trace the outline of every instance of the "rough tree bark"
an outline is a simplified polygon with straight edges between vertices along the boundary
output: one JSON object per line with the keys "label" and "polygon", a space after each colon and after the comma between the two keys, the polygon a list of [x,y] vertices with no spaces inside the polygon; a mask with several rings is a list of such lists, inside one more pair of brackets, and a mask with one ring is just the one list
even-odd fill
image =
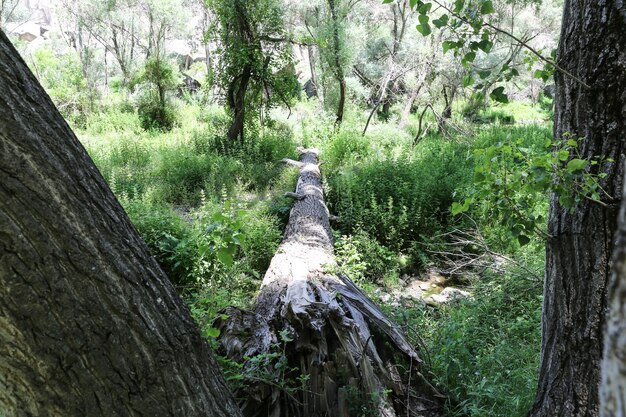
{"label": "rough tree bark", "polygon": [[550,238],[547,244],[542,331],[541,362],[538,391],[530,416],[594,416],[598,414],[598,392],[604,316],[607,305],[606,292],[617,217],[617,204],[622,188],[624,140],[626,134],[626,4],[622,2],[584,1],[567,0],[565,4],[557,63],[589,85],[588,89],[572,79],[556,72],[555,138],[566,140],[564,134],[569,133],[581,139],[580,150],[584,159],[600,154],[615,161],[592,169],[600,169],[609,175],[602,181],[602,186],[613,199],[605,198],[606,206],[585,200],[571,212],[560,205],[557,196],[551,196],[549,223]]}
{"label": "rough tree bark", "polygon": [[[295,200],[283,240],[269,266],[251,312],[229,307],[225,312],[228,319],[218,319],[215,325],[221,330],[220,337],[221,346],[229,358],[241,362],[244,358],[267,354],[276,350],[275,345],[284,343],[284,353],[287,359],[290,379],[304,374],[310,376],[305,390],[289,393],[277,386],[250,378],[238,396],[245,399],[242,408],[245,416],[326,416],[341,417],[361,415],[363,406],[382,416],[439,416],[441,398],[420,372],[422,361],[401,333],[367,297],[346,277],[327,272],[334,261],[329,215],[324,201],[316,150],[302,150],[301,162],[285,160],[288,164],[298,167],[300,171],[296,192],[290,194]],[[255,362],[244,364],[244,375],[255,375],[248,372]],[[289,334],[289,342],[281,341],[281,332]],[[400,372],[397,363],[406,363],[407,368]]]}
{"label": "rough tree bark", "polygon": [[616,247],[614,252],[612,273],[608,291],[609,295],[608,301],[609,311],[604,339],[604,352],[601,370],[602,378],[600,390],[600,417],[626,417],[626,196],[622,195],[622,205],[619,217],[619,228],[616,241]]}
{"label": "rough tree bark", "polygon": [[13,417],[30,416],[177,416],[236,416],[240,413],[220,374],[219,369],[187,310],[78,140],[4,34],[0,31],[0,179],[0,415]]}

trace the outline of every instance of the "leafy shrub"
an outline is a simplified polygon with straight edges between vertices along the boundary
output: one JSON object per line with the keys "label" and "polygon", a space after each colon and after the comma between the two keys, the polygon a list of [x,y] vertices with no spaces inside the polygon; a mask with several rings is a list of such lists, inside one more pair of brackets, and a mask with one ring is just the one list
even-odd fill
{"label": "leafy shrub", "polygon": [[356,229],[361,229],[384,245],[395,251],[405,249],[422,236],[432,235],[447,221],[450,204],[454,201],[454,193],[465,186],[470,178],[471,166],[467,158],[467,147],[463,145],[432,141],[424,144],[415,158],[406,157],[398,159],[371,160],[360,164],[355,164],[343,170],[328,180],[329,184],[328,200],[331,209],[339,215],[344,232],[353,234]]}
{"label": "leafy shrub", "polygon": [[160,154],[160,160],[154,174],[160,180],[164,200],[172,203],[196,205],[200,200],[200,191],[204,190],[211,195],[220,195],[223,189],[230,192],[235,186],[235,179],[241,170],[241,162],[229,157],[212,154],[196,154],[186,147],[183,146],[171,149],[163,149]]}
{"label": "leafy shrub", "polygon": [[335,239],[335,254],[338,266],[340,272],[346,275],[360,285],[371,283],[383,285],[388,283],[390,279],[395,279],[399,274],[402,264],[401,257],[372,238],[371,238],[364,230],[359,230],[353,235],[337,235]]}
{"label": "leafy shrub", "polygon": [[[477,416],[484,417],[524,417],[532,404],[536,388],[540,355],[542,288],[540,282],[528,279],[520,270],[513,268],[503,277],[488,272],[471,289],[474,298],[461,301],[449,306],[441,306],[435,309],[418,304],[408,308],[395,308],[382,304],[382,309],[398,324],[408,329],[409,339],[417,346],[436,384],[448,397],[446,404],[447,415],[453,417]],[[531,254],[534,261],[540,264],[543,259],[540,250]]]}
{"label": "leafy shrub", "polygon": [[490,108],[488,109],[481,110],[476,113],[472,113],[464,116],[471,122],[477,124],[483,124],[498,123],[507,125],[511,125],[515,123],[515,118],[513,115],[501,110]]}
{"label": "leafy shrub", "polygon": [[146,61],[143,69],[139,75],[136,81],[144,90],[139,99],[138,104],[138,113],[141,125],[146,130],[151,130],[156,129],[164,131],[170,131],[176,122],[176,112],[174,107],[168,99],[168,93],[176,88],[178,81],[174,73],[174,68],[170,63],[159,57],[155,57]]}
{"label": "leafy shrub", "polygon": [[[126,198],[122,196],[121,201],[130,218],[155,257],[166,272],[172,283],[176,286],[184,285],[191,280],[186,272],[179,267],[180,264],[189,264],[193,262],[189,253],[183,254],[179,253],[178,246],[180,242],[190,239],[191,233],[191,226],[171,209],[151,201],[148,197]],[[180,258],[187,255],[187,259]]]}
{"label": "leafy shrub", "polygon": [[343,130],[332,138],[332,139],[324,148],[323,158],[331,169],[339,167],[344,165],[351,161],[356,161],[364,159],[372,155],[372,141],[368,138],[363,136],[359,133],[353,131]]}
{"label": "leafy shrub", "polygon": [[139,104],[137,110],[141,125],[144,130],[158,130],[169,131],[175,126],[177,116],[175,107],[171,103],[162,104],[155,100],[153,96],[150,95],[146,95],[139,100]]}
{"label": "leafy shrub", "polygon": [[282,229],[278,220],[275,216],[271,215],[265,205],[259,205],[251,209],[245,219],[242,229],[245,239],[243,246],[243,250],[244,260],[248,266],[260,276],[268,268],[269,264],[277,249],[282,237]]}
{"label": "leafy shrub", "polygon": [[86,125],[86,130],[91,134],[97,135],[105,133],[130,131],[135,132],[139,132],[141,128],[139,117],[135,111],[123,103],[114,107],[110,107],[104,111],[92,114],[87,118]]}

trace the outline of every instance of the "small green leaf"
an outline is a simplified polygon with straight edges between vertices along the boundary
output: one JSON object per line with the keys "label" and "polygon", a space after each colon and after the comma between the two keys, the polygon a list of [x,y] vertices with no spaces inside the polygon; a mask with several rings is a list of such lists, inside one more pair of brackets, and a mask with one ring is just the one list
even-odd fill
{"label": "small green leaf", "polygon": [[561,149],[561,150],[558,151],[557,156],[559,160],[560,161],[566,161],[569,157],[569,152],[566,150]]}
{"label": "small green leaf", "polygon": [[[449,19],[448,15],[444,14],[438,19],[434,19],[432,22],[437,28],[441,28],[447,24]],[[445,47],[444,49],[444,54],[445,52]]]}
{"label": "small green leaf", "polygon": [[568,172],[572,173],[576,171],[584,170],[587,166],[587,161],[585,160],[574,158],[568,162],[566,168]]}
{"label": "small green leaf", "polygon": [[561,194],[559,197],[559,203],[564,207],[567,209],[572,209],[574,205],[574,200],[571,195]]}
{"label": "small green leaf", "polygon": [[476,56],[476,53],[472,51],[466,53],[462,60],[462,64],[465,65],[469,62],[473,62]]}
{"label": "small green leaf", "polygon": [[217,254],[218,260],[227,266],[232,266],[234,261],[233,256],[229,251],[228,248],[221,248],[221,249],[217,251]]}
{"label": "small green leaf", "polygon": [[490,52],[493,46],[493,43],[487,39],[482,39],[478,44],[478,48],[480,48],[483,52],[488,53]]}
{"label": "small green leaf", "polygon": [[[420,15],[420,25],[416,26],[417,31],[424,36],[429,36],[432,32],[430,25],[427,23],[428,21],[428,16],[424,15]],[[421,22],[422,18],[422,17],[427,18],[425,22]]]}
{"label": "small green leaf", "polygon": [[477,34],[479,33],[483,25],[483,21],[481,19],[472,20],[470,26],[474,29],[474,33]]}
{"label": "small green leaf", "polygon": [[481,79],[485,79],[491,75],[491,71],[486,70],[482,70],[478,72],[479,76]]}
{"label": "small green leaf", "polygon": [[520,234],[517,238],[520,245],[520,246],[524,246],[530,243],[531,239],[527,236]]}
{"label": "small green leaf", "polygon": [[463,85],[464,87],[468,87],[472,85],[474,82],[474,80],[472,76],[470,75],[465,75],[463,79]]}
{"label": "small green leaf", "polygon": [[218,328],[210,327],[204,329],[204,337],[208,337],[215,338],[219,337],[219,336],[221,332]]}
{"label": "small green leaf", "polygon": [[452,215],[457,215],[466,210],[464,210],[462,205],[457,202],[453,202],[451,207],[451,211]]}
{"label": "small green leaf", "polygon": [[423,5],[418,8],[418,12],[422,15],[424,15],[428,13],[431,9],[432,7],[432,3],[424,3]]}
{"label": "small green leaf", "polygon": [[484,1],[481,7],[480,13],[484,15],[494,13],[495,11],[495,9],[491,0],[487,0],[485,1]]}
{"label": "small green leaf", "polygon": [[443,50],[444,55],[448,50],[456,48],[458,46],[457,42],[453,41],[444,41],[442,45],[443,49]]}
{"label": "small green leaf", "polygon": [[502,103],[508,103],[508,98],[506,94],[504,92],[504,87],[501,86],[496,88],[491,92],[490,97],[492,99],[495,101]]}
{"label": "small green leaf", "polygon": [[454,3],[454,12],[456,13],[460,12],[463,8],[465,1],[466,0],[456,0]]}

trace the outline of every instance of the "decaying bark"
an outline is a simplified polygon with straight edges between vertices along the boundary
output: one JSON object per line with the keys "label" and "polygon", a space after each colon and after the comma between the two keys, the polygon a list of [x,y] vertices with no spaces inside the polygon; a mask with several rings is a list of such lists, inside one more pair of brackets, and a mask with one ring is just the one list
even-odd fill
{"label": "decaying bark", "polygon": [[[348,278],[327,272],[334,261],[329,215],[324,201],[316,150],[302,150],[301,161],[284,160],[301,170],[295,194],[291,193],[295,200],[283,240],[270,264],[251,312],[229,307],[225,312],[228,319],[218,319],[216,325],[221,331],[220,344],[228,357],[236,361],[277,351],[284,352],[287,362],[287,376],[294,379],[301,375],[308,378],[302,389],[289,392],[275,382],[259,381],[254,374],[258,361],[247,361],[243,368],[247,386],[237,396],[245,399],[242,408],[245,416],[330,416],[337,417],[363,415],[363,408],[382,416],[439,416],[440,396],[419,371],[422,363],[418,355],[399,330]],[[398,363],[405,363],[407,368],[399,369]]]}

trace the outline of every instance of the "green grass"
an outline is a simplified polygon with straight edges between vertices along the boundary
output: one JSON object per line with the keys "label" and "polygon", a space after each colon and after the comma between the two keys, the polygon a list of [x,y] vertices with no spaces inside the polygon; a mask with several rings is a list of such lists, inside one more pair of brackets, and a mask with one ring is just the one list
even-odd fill
{"label": "green grass", "polygon": [[[406,328],[415,345],[420,347],[422,357],[426,360],[429,373],[441,390],[447,395],[446,410],[448,416],[513,417],[524,417],[532,404],[536,388],[539,363],[540,329],[542,297],[542,287],[539,281],[528,279],[517,271],[503,276],[487,274],[471,288],[475,298],[445,307],[434,308],[417,305],[412,308],[387,309],[388,313],[401,325]],[[540,254],[535,254],[535,259],[540,258]]]}

